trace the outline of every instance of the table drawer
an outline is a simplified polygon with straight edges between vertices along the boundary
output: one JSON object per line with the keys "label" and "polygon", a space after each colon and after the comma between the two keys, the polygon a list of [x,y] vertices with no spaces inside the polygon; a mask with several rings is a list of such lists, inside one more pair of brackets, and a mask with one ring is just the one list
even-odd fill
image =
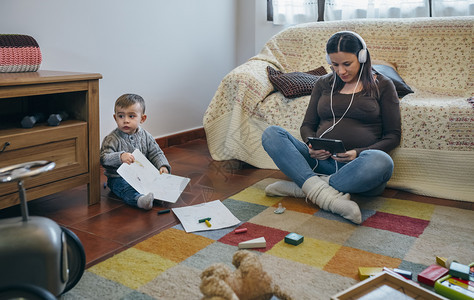
{"label": "table drawer", "polygon": [[[87,132],[87,123],[82,121],[72,120],[62,122],[59,126],[38,125],[30,129],[18,128],[1,131],[0,138],[0,150],[4,148],[3,152],[0,152],[0,167],[3,167],[26,162],[40,160],[55,161],[56,167],[51,171],[25,180],[25,185],[26,189],[88,172],[88,152],[84,149],[88,149]],[[4,183],[0,185],[0,196],[18,191],[17,183]]]}

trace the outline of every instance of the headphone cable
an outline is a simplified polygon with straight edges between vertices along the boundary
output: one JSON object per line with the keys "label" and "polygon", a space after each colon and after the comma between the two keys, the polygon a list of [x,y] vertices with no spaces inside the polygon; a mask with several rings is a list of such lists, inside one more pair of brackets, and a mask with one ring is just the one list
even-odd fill
{"label": "headphone cable", "polygon": [[333,118],[333,125],[332,125],[323,132],[320,136],[320,138],[327,133],[333,130],[333,129],[344,117],[347,113],[351,106],[353,102],[355,93],[360,80],[363,69],[365,63],[363,63],[360,71],[356,85],[354,88],[352,95],[351,100],[347,108],[341,117],[336,123],[336,120],[335,115],[333,107],[333,93],[337,74],[334,74],[334,79],[333,84],[331,89],[330,100],[330,105]]}
{"label": "headphone cable", "polygon": [[[351,98],[351,100],[347,108],[341,117],[336,123],[335,116],[335,115],[333,107],[333,95],[336,78],[337,74],[335,72],[334,75],[334,79],[333,84],[331,89],[330,100],[330,105],[333,118],[333,125],[326,129],[320,136],[320,138],[325,134],[333,130],[333,129],[344,117],[347,113],[351,106],[353,102],[356,90],[360,80],[363,69],[365,63],[363,63],[360,70],[357,82],[354,88]],[[317,167],[319,163],[317,158],[316,160],[316,164],[314,168],[313,167],[313,172]],[[338,172],[338,163],[339,162],[335,161],[336,173]]]}

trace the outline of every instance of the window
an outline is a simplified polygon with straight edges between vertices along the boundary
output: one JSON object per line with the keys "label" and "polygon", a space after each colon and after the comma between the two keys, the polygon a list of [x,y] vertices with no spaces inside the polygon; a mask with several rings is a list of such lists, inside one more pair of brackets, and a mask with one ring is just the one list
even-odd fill
{"label": "window", "polygon": [[267,0],[267,20],[271,21],[275,24],[293,24],[316,21],[331,20],[340,20],[360,18],[399,18],[420,17],[465,16],[474,15],[474,0]]}
{"label": "window", "polygon": [[357,1],[337,0],[325,0],[325,20],[339,20],[363,18],[399,18],[422,17],[430,17],[430,11],[429,0],[361,0]]}
{"label": "window", "polygon": [[267,20],[271,21],[275,24],[281,25],[282,24],[294,24],[307,22],[320,21],[322,20],[324,4],[324,0],[267,0]]}

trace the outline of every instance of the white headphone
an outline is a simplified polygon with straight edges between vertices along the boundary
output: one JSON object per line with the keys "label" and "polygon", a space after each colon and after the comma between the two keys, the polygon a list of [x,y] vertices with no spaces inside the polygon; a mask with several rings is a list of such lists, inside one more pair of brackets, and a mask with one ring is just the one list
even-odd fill
{"label": "white headphone", "polygon": [[[348,33],[353,35],[358,38],[362,45],[362,49],[359,51],[358,55],[358,59],[359,63],[365,63],[367,60],[367,47],[365,42],[363,38],[358,34],[354,32],[350,31],[338,31],[340,32],[336,32],[333,36],[340,33]],[[328,63],[328,64],[332,65],[331,58],[330,60],[329,54],[326,53],[326,59]]]}

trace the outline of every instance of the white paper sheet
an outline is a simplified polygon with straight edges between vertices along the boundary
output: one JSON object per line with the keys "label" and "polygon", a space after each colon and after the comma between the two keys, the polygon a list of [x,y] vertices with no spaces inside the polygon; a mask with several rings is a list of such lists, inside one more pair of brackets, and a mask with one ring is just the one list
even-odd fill
{"label": "white paper sheet", "polygon": [[[176,208],[172,208],[173,213],[177,216],[186,232],[212,230],[224,228],[239,224],[240,222],[219,199],[214,201],[208,202],[196,205]],[[211,227],[208,227],[205,222],[199,223],[200,220],[205,218],[210,218]]]}
{"label": "white paper sheet", "polygon": [[132,153],[135,159],[135,162],[129,165],[124,163],[118,168],[117,173],[123,177],[128,183],[140,193],[143,194],[153,193],[155,199],[157,199],[168,202],[175,203],[190,180],[189,178],[182,177],[170,174],[160,174],[158,169],[137,149]]}

